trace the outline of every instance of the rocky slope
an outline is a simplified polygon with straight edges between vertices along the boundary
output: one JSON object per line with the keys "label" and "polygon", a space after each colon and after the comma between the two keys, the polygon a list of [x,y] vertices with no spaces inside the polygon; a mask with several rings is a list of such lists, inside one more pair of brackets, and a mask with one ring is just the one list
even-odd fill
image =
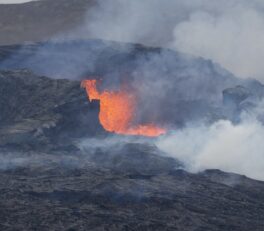
{"label": "rocky slope", "polygon": [[1,33],[0,40],[0,45],[15,44],[26,42],[34,42],[43,41],[62,33],[66,33],[72,30],[81,24],[85,17],[87,10],[93,6],[97,2],[94,0],[55,0],[57,1],[49,0],[43,0],[39,1],[34,1],[22,4],[0,4],[0,29]]}
{"label": "rocky slope", "polygon": [[[0,171],[1,182],[0,187],[1,196],[0,201],[0,229],[5,230],[182,230],[186,231],[197,230],[231,230],[243,231],[254,230],[263,231],[264,197],[264,183],[252,180],[242,176],[226,173],[216,170],[207,171],[200,174],[191,174],[181,170],[177,170],[165,157],[162,162],[167,163],[166,169],[157,167],[156,156],[150,151],[143,153],[137,148],[131,154],[127,151],[121,155],[131,161],[142,162],[142,157],[146,156],[150,164],[146,165],[152,170],[148,174],[130,163],[130,171],[121,170],[117,167],[109,168],[87,158],[88,154],[60,154],[54,155],[42,153],[20,154],[10,160],[9,165]],[[12,158],[9,153],[5,158]],[[104,158],[109,157],[106,152]]]}
{"label": "rocky slope", "polygon": [[[92,78],[103,79],[101,87],[108,89],[117,89],[123,81],[131,85],[140,90],[138,96],[139,106],[138,119],[144,121],[147,117],[152,117],[155,122],[162,123],[165,121],[173,126],[180,127],[193,120],[213,121],[222,118],[228,118],[235,121],[239,120],[238,116],[241,110],[245,110],[258,102],[264,96],[264,88],[262,84],[254,80],[242,80],[237,78],[216,64],[204,59],[190,56],[177,52],[166,49],[147,47],[139,45],[113,42],[98,40],[89,40],[83,41],[78,40],[74,41],[63,41],[39,43],[28,45],[0,46],[0,69],[7,70],[28,68],[38,75],[43,75],[55,78],[65,78],[77,80]],[[223,90],[236,88],[236,86],[240,86],[248,92],[245,98],[239,102],[226,91],[224,101],[227,108],[223,108]],[[229,100],[234,100],[235,105],[228,103]],[[155,107],[162,108],[162,110],[156,110]]]}
{"label": "rocky slope", "polygon": [[16,71],[0,71],[0,95],[1,93],[0,106],[1,110],[0,115],[0,146],[4,146],[8,145],[13,146],[36,148],[51,148],[50,145],[60,147],[60,144],[64,146],[70,145],[69,140],[80,137],[93,136],[104,132],[98,120],[99,106],[98,102],[89,103],[85,91],[81,89],[79,81],[59,80],[53,80],[49,78],[38,76],[27,70],[20,70]]}
{"label": "rocky slope", "polygon": [[[264,210],[264,183],[238,175],[214,170],[210,170],[197,174],[192,174],[182,170],[183,165],[177,160],[168,157],[154,146],[150,139],[116,136],[105,133],[98,122],[98,102],[89,103],[84,90],[80,88],[80,81],[60,80],[39,76],[27,70],[0,71],[0,113],[1,117],[0,132],[0,230],[187,230],[228,230],[232,231],[263,230]],[[237,90],[228,89],[227,97],[237,97],[241,95],[241,91],[234,95]]]}
{"label": "rocky slope", "polygon": [[[177,125],[195,119],[191,115],[197,116],[201,119],[215,120],[226,117],[238,123],[241,111],[251,109],[263,96],[263,85],[253,80],[241,81],[210,61],[186,56],[173,51],[128,44],[121,44],[95,40],[58,43],[46,43],[17,46],[0,46],[0,195],[0,230],[177,230],[196,231],[213,230],[262,231],[264,226],[264,183],[242,176],[217,170],[209,170],[194,175],[184,171],[184,165],[178,160],[170,158],[158,149],[150,138],[118,136],[106,133],[98,122],[99,101],[89,102],[85,91],[80,86],[80,80],[94,75],[98,78],[103,77],[107,87],[116,87],[111,84],[118,82],[120,76],[126,76],[128,82],[138,77],[151,78],[155,75],[169,81],[173,87],[165,95],[164,101],[154,96],[156,106],[167,112],[166,107],[174,109],[167,114],[160,114],[164,120]],[[69,79],[57,78],[65,76]]]}

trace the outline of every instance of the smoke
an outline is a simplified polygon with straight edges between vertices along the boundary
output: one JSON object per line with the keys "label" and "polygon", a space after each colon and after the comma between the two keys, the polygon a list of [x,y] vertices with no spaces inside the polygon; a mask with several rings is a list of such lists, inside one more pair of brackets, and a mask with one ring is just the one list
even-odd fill
{"label": "smoke", "polygon": [[66,78],[78,80],[90,78],[100,78],[103,80],[99,90],[120,90],[120,84],[125,83],[134,89],[138,103],[134,122],[138,124],[154,123],[160,125],[173,124],[177,126],[183,126],[187,121],[196,120],[212,117],[222,105],[222,91],[226,88],[240,84],[241,81],[237,79],[231,74],[210,61],[196,58],[166,49],[156,49],[128,44],[107,42],[98,40],[78,41],[75,41],[46,43],[35,46],[25,46],[17,53],[0,63],[0,67],[9,69],[20,68],[29,68],[38,74],[58,78]]}
{"label": "smoke", "polygon": [[8,153],[6,154],[0,153],[0,160],[1,162],[0,167],[0,171],[4,171],[10,169],[22,167],[25,167],[30,160],[26,157],[21,157],[23,156],[16,154],[18,153]]}
{"label": "smoke", "polygon": [[245,77],[254,77],[263,81],[264,68],[261,61],[264,57],[264,46],[262,42],[264,38],[264,17],[263,12],[260,12],[252,8],[244,8],[239,6],[228,9],[220,15],[215,16],[207,12],[193,13],[188,20],[177,25],[173,31],[174,39],[171,45],[178,50],[211,59],[219,63],[224,67],[231,71],[238,76]]}
{"label": "smoke", "polygon": [[263,81],[264,79],[262,62],[264,54],[264,46],[262,42],[264,37],[264,5],[263,1],[255,0],[251,1],[241,0],[226,0],[222,1],[214,0],[189,0],[185,1],[177,0],[166,0],[162,1],[158,0],[113,0],[105,1],[99,0],[98,4],[88,11],[86,20],[83,26],[78,29],[78,36],[100,38],[117,41],[133,42],[173,48],[183,52],[213,60],[238,76],[245,78],[248,77],[253,77]]}
{"label": "smoke", "polygon": [[[252,76],[262,81],[264,48],[262,41],[264,36],[264,2],[256,0],[249,1],[243,0],[188,0],[184,1],[178,0],[111,0],[105,1],[99,0],[97,5],[88,10],[84,24],[74,30],[71,35],[58,35],[55,42],[44,44],[39,44],[35,50],[34,45],[30,46],[25,45],[20,52],[1,64],[4,68],[28,68],[40,74],[58,78],[80,79],[92,76],[97,76],[104,79],[102,87],[109,89],[115,88],[125,79],[137,90],[139,102],[136,119],[142,122],[148,121],[166,124],[177,130],[159,139],[156,143],[161,150],[184,162],[187,169],[195,172],[210,168],[216,168],[228,171],[235,172],[259,179],[264,179],[264,160],[262,138],[264,134],[263,126],[258,119],[244,120],[239,124],[234,125],[229,120],[224,120],[222,100],[222,92],[225,88],[244,83],[214,63],[217,62],[237,75],[243,77]],[[213,60],[213,62],[168,50],[162,50],[95,40],[83,41],[68,41],[60,43],[65,38],[97,38],[116,41],[139,43],[175,49],[179,51]],[[10,165],[26,164],[28,159],[13,159]],[[101,140],[92,140],[93,150],[97,149],[97,145],[101,146]],[[105,149],[113,148],[112,141],[104,141]],[[217,121],[220,117],[222,120],[212,124],[208,123],[201,124],[202,120]],[[251,89],[253,93],[259,87],[262,95],[263,85]],[[191,124],[198,118],[195,125]],[[23,56],[28,53],[33,55]],[[118,139],[117,143],[123,141]]]}
{"label": "smoke", "polygon": [[169,155],[184,162],[186,169],[192,172],[198,172],[207,169],[220,169],[224,171],[242,174],[255,179],[264,180],[264,155],[263,151],[264,145],[263,143],[264,127],[261,123],[251,116],[247,116],[242,123],[235,125],[226,120],[219,121],[209,126],[202,125],[192,126],[190,125],[184,129],[178,130],[164,137],[161,137],[156,143],[158,147]]}
{"label": "smoke", "polygon": [[82,155],[74,153],[70,154],[59,153],[59,154],[39,152],[28,152],[18,151],[14,152],[6,151],[0,151],[0,172],[3,171],[13,170],[20,169],[26,169],[34,171],[34,170],[39,171],[49,171],[53,168],[55,169],[62,168],[66,170],[76,169],[80,169],[90,167],[91,163],[87,156],[87,152],[86,155]]}

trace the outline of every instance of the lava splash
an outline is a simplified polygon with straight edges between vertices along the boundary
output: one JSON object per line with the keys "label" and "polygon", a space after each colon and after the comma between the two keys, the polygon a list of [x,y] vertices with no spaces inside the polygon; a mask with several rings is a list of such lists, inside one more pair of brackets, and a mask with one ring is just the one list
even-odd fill
{"label": "lava splash", "polygon": [[105,130],[119,134],[134,135],[146,136],[153,137],[161,135],[166,133],[166,130],[151,123],[149,124],[133,124],[135,115],[136,107],[136,99],[133,93],[124,87],[121,87],[121,90],[115,91],[109,91],[107,90],[100,92],[97,89],[97,80],[93,79],[94,80],[86,80],[82,81],[82,86],[86,89],[88,97],[90,101],[95,100],[100,100],[100,108],[99,119],[101,124]]}

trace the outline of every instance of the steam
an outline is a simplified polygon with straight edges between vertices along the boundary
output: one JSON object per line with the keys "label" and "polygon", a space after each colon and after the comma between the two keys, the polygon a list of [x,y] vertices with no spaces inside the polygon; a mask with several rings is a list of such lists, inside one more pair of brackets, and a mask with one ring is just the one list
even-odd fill
{"label": "steam", "polygon": [[52,167],[57,168],[59,167],[67,169],[65,170],[86,168],[91,165],[86,155],[79,155],[75,153],[71,154],[65,154],[61,153],[58,155],[54,155],[54,153],[49,154],[45,153],[33,152],[32,153],[28,152],[14,152],[0,151],[0,172],[3,171],[28,168],[27,169],[40,171],[49,171]]}
{"label": "steam", "polygon": [[264,180],[264,145],[263,141],[264,131],[264,125],[255,119],[247,118],[240,124],[235,125],[230,122],[225,120],[219,121],[209,126],[200,125],[196,126],[189,126],[181,130],[176,131],[166,136],[159,139],[156,144],[163,151],[167,153],[171,156],[177,158],[185,163],[186,169],[192,172],[198,172],[207,169],[220,169],[224,171],[247,175],[247,176],[255,179]]}
{"label": "steam", "polygon": [[173,31],[174,39],[172,46],[181,51],[213,60],[219,63],[224,67],[231,71],[238,76],[245,77],[254,77],[263,81],[264,68],[261,61],[264,57],[264,46],[262,42],[264,38],[264,17],[263,12],[260,12],[253,8],[244,8],[240,6],[238,7],[234,7],[221,14],[216,16],[210,13],[204,12],[199,12],[193,13],[187,21],[178,24]]}
{"label": "steam", "polygon": [[[264,47],[263,43],[264,35],[264,2],[257,0],[250,1],[242,0],[188,0],[184,1],[178,0],[142,0],[113,0],[105,1],[101,0],[98,5],[88,11],[85,26],[79,31],[82,36],[88,35],[95,38],[101,38],[109,40],[147,44],[173,48],[179,51],[213,60],[238,76],[245,78],[252,77],[264,81],[264,67],[262,63],[264,56]],[[156,144],[160,149],[172,156],[184,161],[188,170],[195,172],[211,168],[215,168],[247,175],[253,178],[264,180],[264,146],[263,142],[264,128],[257,118],[245,119],[239,124],[234,125],[229,120],[222,120],[209,125],[190,125],[159,139]],[[179,88],[173,89],[174,95],[184,90],[183,97],[179,94],[177,98],[186,98],[190,100],[195,96],[200,98],[204,92],[198,92],[189,97],[186,92],[187,88],[189,93],[193,92],[192,86],[200,90],[199,83],[207,86],[208,82],[205,78],[198,78],[196,83],[192,82],[185,87],[181,83]],[[164,89],[155,91],[156,86],[146,89],[150,86],[141,83],[138,89],[144,92],[158,92],[163,95],[173,84],[173,80],[161,81],[156,77],[152,83]],[[150,62],[143,62],[144,76],[161,76],[157,70],[150,68],[146,68]],[[205,87],[205,98],[210,98],[207,87]],[[148,105],[158,105],[157,101],[148,103]],[[178,75],[174,83],[179,83],[180,79]],[[163,55],[162,59],[169,63],[167,59]],[[167,110],[165,114],[173,115],[176,113],[169,113]],[[196,77],[200,73],[195,69]],[[160,105],[167,105],[162,100]],[[148,98],[156,99],[156,95]],[[169,99],[168,94],[163,99]],[[159,66],[163,62],[159,59]],[[154,56],[150,60],[154,61]],[[180,108],[174,104],[175,108]],[[218,97],[221,95],[219,90]]]}
{"label": "steam", "polygon": [[263,81],[264,79],[262,61],[264,57],[264,47],[263,43],[264,33],[264,5],[263,1],[255,0],[250,1],[244,0],[188,0],[184,1],[178,0],[166,0],[162,1],[158,0],[111,0],[107,1],[99,0],[98,4],[88,11],[86,21],[79,31],[77,36],[99,38],[117,41],[133,42],[166,47],[170,47],[183,52],[213,60],[238,76],[243,77],[253,77]]}
{"label": "steam", "polygon": [[26,157],[22,157],[22,156],[17,154],[11,153],[6,154],[0,153],[0,160],[1,162],[0,167],[0,171],[16,168],[23,167],[25,167],[30,160]]}
{"label": "steam", "polygon": [[[231,74],[210,61],[202,59],[195,59],[183,54],[166,50],[155,52],[144,51],[141,55],[132,60],[124,61],[123,58],[134,52],[133,47],[127,44],[119,45],[109,42],[101,42],[93,40],[89,47],[84,43],[65,42],[66,46],[55,48],[57,43],[44,45],[34,52],[33,56],[28,58],[22,66],[21,59],[15,57],[7,62],[6,66],[11,68],[16,65],[29,68],[40,74],[59,78],[80,79],[90,75],[98,75],[104,79],[103,87],[110,88],[117,83],[122,82],[122,78],[129,78],[125,74],[129,72],[130,83],[139,93],[139,104],[138,119],[141,123],[150,118],[155,122],[160,122],[164,121],[176,127],[175,131],[158,139],[155,143],[161,150],[185,163],[186,170],[197,172],[210,168],[214,168],[246,175],[253,178],[264,180],[264,126],[258,121],[263,113],[260,106],[254,113],[254,118],[246,118],[239,124],[233,124],[221,115],[221,120],[210,125],[195,121],[198,117],[203,119],[208,116],[208,120],[217,121],[214,117],[222,106],[222,92],[225,88],[234,86],[244,82],[237,79]],[[107,40],[138,43],[171,48],[179,51],[213,60],[237,75],[245,78],[250,76],[264,81],[264,66],[261,62],[264,58],[264,5],[263,1],[257,0],[248,1],[244,0],[143,0],[99,0],[97,5],[88,10],[84,24],[74,30],[74,36],[84,38],[99,38]],[[105,150],[123,141],[118,138],[113,140],[96,140],[85,141],[79,145],[86,150],[92,149],[89,145],[94,145],[93,150],[105,145]],[[2,157],[3,169],[15,166],[25,166],[33,162],[31,158],[16,156]],[[83,162],[71,157],[67,163],[75,163],[77,167]],[[57,37],[58,43],[62,37],[70,35],[62,35]],[[22,48],[21,53],[26,52],[28,48]]]}

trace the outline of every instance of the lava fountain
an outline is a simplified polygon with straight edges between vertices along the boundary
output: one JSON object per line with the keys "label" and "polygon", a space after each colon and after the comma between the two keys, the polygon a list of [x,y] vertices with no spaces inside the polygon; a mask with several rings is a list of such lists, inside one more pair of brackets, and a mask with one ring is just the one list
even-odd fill
{"label": "lava fountain", "polygon": [[123,85],[120,90],[116,91],[110,91],[106,90],[99,92],[97,88],[97,80],[93,79],[94,80],[86,80],[82,81],[82,86],[86,89],[88,97],[90,101],[95,100],[100,100],[100,108],[99,119],[101,124],[105,130],[119,134],[134,135],[146,136],[153,137],[161,135],[166,133],[166,130],[158,126],[151,123],[147,124],[133,124],[134,120],[137,102],[136,103],[136,98],[132,91],[127,89]]}

